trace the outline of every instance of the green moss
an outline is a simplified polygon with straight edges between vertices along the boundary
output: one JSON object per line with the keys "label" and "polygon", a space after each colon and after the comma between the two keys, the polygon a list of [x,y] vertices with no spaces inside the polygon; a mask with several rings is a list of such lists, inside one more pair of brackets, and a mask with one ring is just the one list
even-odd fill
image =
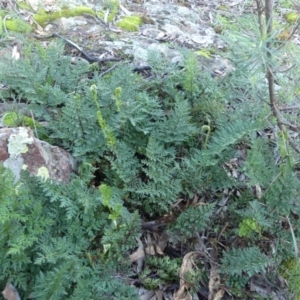
{"label": "green moss", "polygon": [[40,140],[43,140],[51,144],[55,143],[54,142],[48,135],[44,127],[37,121],[30,117],[24,115],[20,113],[13,111],[9,111],[11,112],[6,112],[2,118],[2,123],[8,127],[13,127],[24,126],[29,127],[33,130],[36,131]]}
{"label": "green moss", "polygon": [[28,33],[32,31],[32,27],[27,23],[24,21],[20,19],[8,19],[5,21],[5,25],[7,29],[7,30],[22,33]]}
{"label": "green moss", "polygon": [[84,14],[90,14],[94,16],[96,16],[95,10],[94,12],[91,8],[83,6],[79,6],[72,10],[70,10],[72,15],[72,16],[76,16]]}
{"label": "green moss", "polygon": [[118,22],[117,21],[117,26],[124,29],[128,31],[138,31],[139,25],[143,24],[142,23],[142,21],[141,17],[137,16],[128,16],[122,19]]}
{"label": "green moss", "polygon": [[108,13],[107,21],[110,22],[114,19],[118,12],[119,6],[119,1],[117,0],[105,0],[103,4],[103,10],[98,12],[97,15],[102,19],[104,19],[106,11],[109,10],[109,15]]}
{"label": "green moss", "polygon": [[33,129],[36,128],[43,127],[39,123],[31,118],[18,113],[13,111],[5,113],[2,120],[5,125],[9,127],[23,126],[27,126]]}
{"label": "green moss", "polygon": [[293,295],[293,299],[298,300],[300,300],[300,264],[299,259],[292,258],[285,261],[281,264],[280,269],[280,273],[287,282],[290,291]]}
{"label": "green moss", "polygon": [[77,7],[73,9],[71,9],[63,8],[62,10],[55,12],[48,13],[44,10],[39,11],[38,13],[34,15],[34,19],[39,25],[44,26],[49,22],[52,22],[62,17],[73,17],[85,14],[90,14],[95,16],[96,14],[91,8],[83,6],[79,7]]}
{"label": "green moss", "polygon": [[202,56],[209,59],[210,57],[211,59],[211,54],[209,50],[205,49],[202,49],[194,51],[195,54],[201,56]]}
{"label": "green moss", "polygon": [[294,23],[298,21],[300,16],[297,12],[291,12],[285,15],[286,20],[290,23]]}

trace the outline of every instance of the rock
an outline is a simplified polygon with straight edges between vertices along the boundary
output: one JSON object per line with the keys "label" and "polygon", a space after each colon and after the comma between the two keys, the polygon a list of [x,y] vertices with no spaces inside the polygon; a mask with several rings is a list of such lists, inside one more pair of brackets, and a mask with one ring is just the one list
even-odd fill
{"label": "rock", "polygon": [[[127,1],[123,2],[117,11],[115,18],[106,22],[104,17],[100,12],[106,12],[105,2],[99,2],[99,7],[96,9],[95,3],[90,0],[73,0],[67,4],[71,7],[76,3],[82,5],[98,10],[98,19],[90,15],[85,14],[77,17],[61,18],[52,22],[56,28],[60,28],[64,31],[62,35],[68,38],[84,49],[94,49],[100,55],[106,53],[112,56],[118,57],[122,54],[128,57],[136,64],[140,61],[147,61],[149,51],[157,51],[171,61],[177,59],[179,54],[173,49],[179,46],[184,46],[196,50],[207,48],[214,48],[223,49],[226,45],[216,33],[209,22],[202,20],[200,7],[191,8],[169,1]],[[126,17],[132,17],[141,18],[136,32],[129,32],[125,30],[121,30],[116,26],[124,17],[124,10]],[[80,32],[77,36],[73,34]],[[96,57],[97,53],[93,53]]]}
{"label": "rock", "polygon": [[31,129],[26,127],[19,127],[17,128],[0,128],[0,160],[4,166],[11,169],[15,176],[15,180],[18,181],[20,177],[20,173],[22,169],[28,170],[30,174],[44,178],[49,178],[59,182],[68,182],[72,171],[75,170],[75,161],[70,154],[69,154],[64,150],[56,146],[51,145],[34,137],[34,135]]}

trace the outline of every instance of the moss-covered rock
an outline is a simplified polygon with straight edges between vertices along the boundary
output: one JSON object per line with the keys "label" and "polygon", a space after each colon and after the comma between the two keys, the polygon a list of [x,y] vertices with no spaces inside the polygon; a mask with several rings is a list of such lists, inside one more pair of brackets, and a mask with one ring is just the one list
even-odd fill
{"label": "moss-covered rock", "polygon": [[97,14],[90,8],[84,6],[80,6],[73,9],[64,8],[59,11],[55,12],[51,12],[49,13],[44,10],[39,11],[38,13],[34,15],[34,20],[40,25],[44,27],[48,22],[52,22],[62,17],[66,17],[64,18],[79,16],[85,14],[90,14],[94,16]]}
{"label": "moss-covered rock", "polygon": [[121,20],[117,22],[117,26],[121,28],[127,30],[125,31],[130,31],[135,32],[133,31],[138,31],[139,27],[142,23],[142,18],[139,16],[128,16],[121,19]]}

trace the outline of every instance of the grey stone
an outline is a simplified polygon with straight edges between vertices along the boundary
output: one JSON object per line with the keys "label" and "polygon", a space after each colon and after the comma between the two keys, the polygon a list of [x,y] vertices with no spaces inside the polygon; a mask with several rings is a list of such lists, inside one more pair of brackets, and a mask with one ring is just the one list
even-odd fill
{"label": "grey stone", "polygon": [[15,176],[16,181],[19,179],[21,170],[24,169],[28,170],[32,175],[51,179],[58,182],[68,182],[72,171],[76,170],[76,162],[72,156],[64,150],[56,146],[51,145],[34,137],[33,132],[30,128],[24,127],[19,127],[15,128],[0,128],[0,160],[4,166],[11,169]]}

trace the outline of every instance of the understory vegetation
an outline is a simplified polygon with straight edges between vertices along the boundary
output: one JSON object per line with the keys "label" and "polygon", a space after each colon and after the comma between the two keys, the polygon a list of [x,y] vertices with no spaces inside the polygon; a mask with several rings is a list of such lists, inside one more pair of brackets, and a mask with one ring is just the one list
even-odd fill
{"label": "understory vegetation", "polygon": [[[17,117],[11,126],[32,125],[37,137],[67,150],[76,158],[78,166],[69,183],[61,184],[29,176],[25,171],[16,184],[10,171],[0,166],[0,284],[4,287],[8,281],[18,288],[22,299],[137,299],[136,286],[155,291],[170,282],[181,286],[183,256],[195,251],[201,254],[184,277],[186,293],[202,295],[200,291],[215,269],[221,279],[218,289],[239,299],[246,299],[256,292],[248,289],[249,280],[259,273],[270,284],[274,292],[284,292],[292,298],[300,297],[300,286],[297,277],[299,228],[300,224],[299,137],[299,106],[296,110],[299,93],[299,48],[289,41],[280,39],[280,29],[271,27],[272,23],[267,7],[263,6],[267,13],[260,12],[257,18],[246,16],[238,20],[237,31],[224,29],[223,35],[229,50],[224,53],[235,67],[224,76],[215,77],[201,66],[201,59],[192,51],[181,48],[182,61],[175,65],[156,53],[149,53],[150,77],[132,71],[133,66],[123,63],[109,73],[101,73],[98,66],[79,61],[72,65],[62,43],[52,42],[46,49],[34,42],[24,44],[24,58],[14,61],[0,60],[0,82],[9,88],[0,90],[1,101],[25,102],[34,119],[32,124],[25,123],[26,117],[16,109]],[[154,233],[161,236],[167,234],[167,245],[152,255],[148,253],[141,268],[129,257]],[[281,287],[277,280],[283,277],[290,283],[289,288]],[[150,221],[157,221],[153,228],[145,227]]]}

